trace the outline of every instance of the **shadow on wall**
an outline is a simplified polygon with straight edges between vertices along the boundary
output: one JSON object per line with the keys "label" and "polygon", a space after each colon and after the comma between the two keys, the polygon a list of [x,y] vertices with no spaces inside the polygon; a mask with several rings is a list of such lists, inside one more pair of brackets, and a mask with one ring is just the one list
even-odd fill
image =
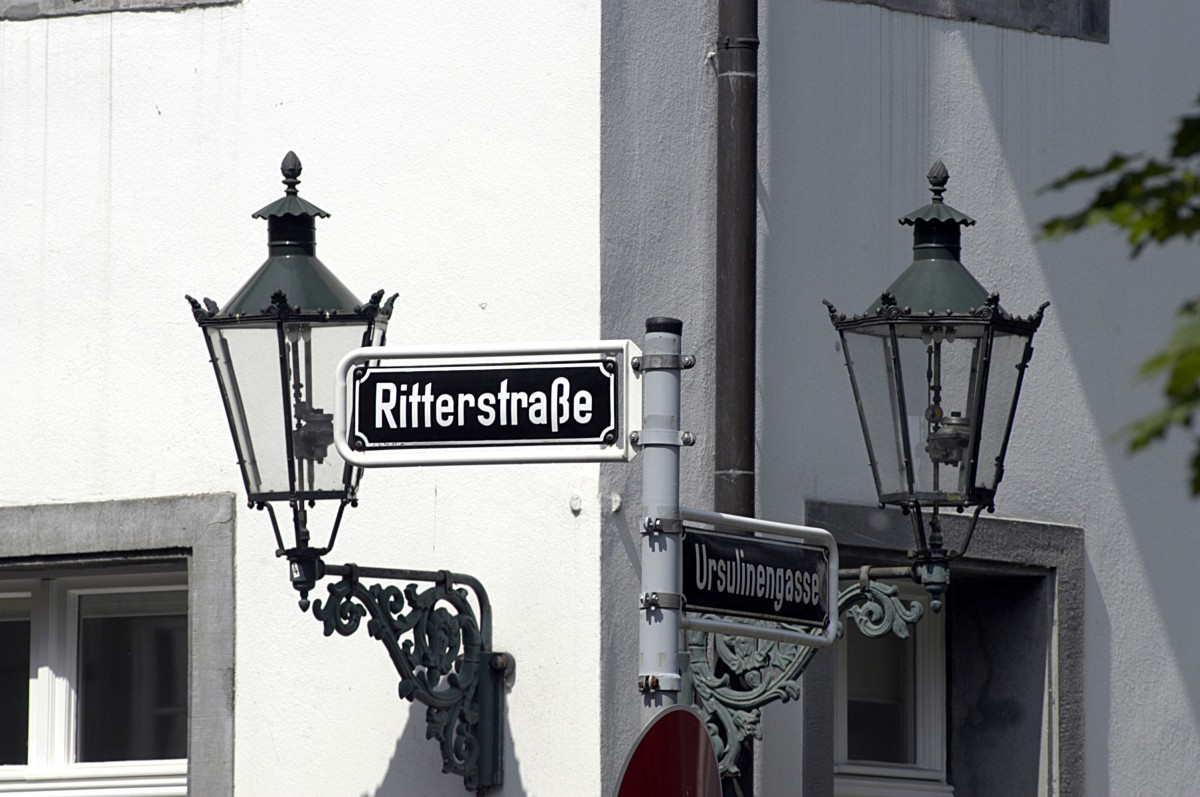
{"label": "shadow on wall", "polygon": [[[380,786],[371,794],[363,793],[362,797],[459,797],[472,793],[465,790],[463,779],[457,775],[443,774],[440,750],[436,741],[425,738],[425,712],[415,707],[409,714],[409,721],[397,741],[394,753]],[[504,720],[504,787],[489,791],[489,797],[516,797],[527,794],[521,781],[519,764],[516,758],[507,713]]]}
{"label": "shadow on wall", "polygon": [[[1110,729],[1112,721],[1112,628],[1109,616],[1090,557],[1085,554],[1085,565],[1088,571],[1085,581],[1085,643],[1088,652],[1084,664],[1084,678],[1088,690],[1102,697],[1085,714],[1085,739],[1084,750],[1085,760],[1106,761],[1110,747]],[[1109,771],[1108,766],[1098,766],[1087,772],[1086,788],[1090,794],[1105,795],[1110,794]]]}
{"label": "shadow on wall", "polygon": [[[763,461],[760,481],[764,511],[774,517],[799,517],[802,496],[870,496],[872,491],[842,359],[818,299],[829,296],[843,310],[860,313],[907,262],[911,240],[893,218],[913,206],[923,168],[937,155],[951,165],[952,203],[978,219],[967,264],[985,285],[999,288],[1009,308],[1024,313],[1044,298],[1052,302],[1022,400],[1009,467],[1001,495],[1003,511],[1087,528],[1086,631],[1088,794],[1128,790],[1178,792],[1191,770],[1150,764],[1136,751],[1140,727],[1173,727],[1156,759],[1192,760],[1200,721],[1200,644],[1190,592],[1200,551],[1194,505],[1187,496],[1187,440],[1173,441],[1130,459],[1112,435],[1159,404],[1153,386],[1135,384],[1136,366],[1166,341],[1178,302],[1195,291],[1194,250],[1181,247],[1150,250],[1133,266],[1118,238],[1096,232],[1063,243],[1032,244],[1038,221],[1081,205],[1064,196],[1038,194],[1038,189],[1077,164],[1100,162],[1114,149],[1161,151],[1159,140],[1196,89],[1171,80],[1161,92],[1147,92],[1137,80],[1116,79],[1122,66],[1147,74],[1197,29],[1195,23],[1130,30],[1120,49],[1105,50],[1026,34],[834,4],[770,4],[771,161],[761,196],[766,227],[763,305]],[[1134,40],[1152,33],[1177,43],[1139,48]],[[797,406],[818,422],[795,423]],[[1108,87],[1104,94],[1085,90],[1096,83]]]}

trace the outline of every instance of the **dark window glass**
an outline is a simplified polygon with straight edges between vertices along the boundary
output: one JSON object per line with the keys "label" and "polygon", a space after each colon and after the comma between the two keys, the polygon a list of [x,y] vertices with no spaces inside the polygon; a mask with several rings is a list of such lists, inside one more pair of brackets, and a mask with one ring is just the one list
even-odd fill
{"label": "dark window glass", "polygon": [[28,758],[29,677],[30,671],[30,627],[29,610],[30,602],[28,598],[2,598],[0,602],[0,765],[26,765]]}
{"label": "dark window glass", "polygon": [[170,759],[187,757],[187,595],[182,591],[85,595],[80,598],[78,697],[78,760],[84,762]]}
{"label": "dark window glass", "polygon": [[845,631],[847,672],[847,729],[848,759],[855,761],[915,765],[915,649],[913,637],[902,639],[893,635],[871,640],[861,633],[854,622],[847,622]]}

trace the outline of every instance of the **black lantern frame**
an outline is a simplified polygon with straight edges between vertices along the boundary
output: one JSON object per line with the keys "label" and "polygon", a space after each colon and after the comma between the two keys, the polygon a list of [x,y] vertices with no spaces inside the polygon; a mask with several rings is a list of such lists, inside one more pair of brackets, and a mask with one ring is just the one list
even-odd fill
{"label": "black lantern frame", "polygon": [[[938,506],[994,508],[995,492],[1003,476],[1003,469],[1025,373],[1033,353],[1032,338],[1040,324],[1045,306],[1030,318],[1011,316],[1000,307],[998,294],[990,294],[983,306],[960,313],[914,312],[911,307],[899,307],[893,294],[885,292],[875,313],[849,317],[832,310],[834,327],[840,335],[880,503],[905,507]],[[952,387],[945,382],[949,347],[958,345],[968,350],[954,358],[953,366],[967,374],[968,382],[959,392],[961,409],[948,409],[946,395]],[[863,352],[870,349],[882,363],[885,375],[886,397],[865,397],[863,365],[874,365]],[[886,417],[872,417],[871,410],[879,408],[881,398],[886,404]],[[915,394],[925,396],[916,407],[910,406]]]}
{"label": "black lantern frame", "polygon": [[[346,506],[355,504],[363,470],[346,463],[333,447],[333,415],[325,410],[334,401],[328,376],[347,350],[383,344],[396,295],[383,302],[384,291],[377,291],[368,303],[361,303],[315,255],[315,219],[330,215],[297,195],[302,165],[291,151],[281,165],[286,195],[252,215],[268,220],[268,259],[222,309],[205,297],[203,304],[188,296],[196,320],[203,331],[221,395],[250,506],[269,511],[280,554],[304,560],[331,550]],[[311,550],[306,510],[327,499],[340,502],[327,545]],[[285,546],[271,501],[287,501],[292,509],[295,534],[295,548]],[[305,578],[296,584],[298,590],[310,579]]]}
{"label": "black lantern frame", "polygon": [[[914,574],[937,598],[948,582],[948,561],[966,551],[981,510],[993,511],[1025,375],[1033,350],[1032,342],[1048,303],[1026,318],[1013,315],[966,270],[960,259],[960,230],[976,222],[943,202],[949,173],[939,160],[928,173],[933,201],[898,221],[914,228],[914,261],[867,312],[849,317],[825,301],[841,342],[880,505],[895,505],[912,517],[916,545]],[[959,550],[946,550],[938,516],[941,507],[975,510]],[[932,509],[927,533],[921,510]]]}

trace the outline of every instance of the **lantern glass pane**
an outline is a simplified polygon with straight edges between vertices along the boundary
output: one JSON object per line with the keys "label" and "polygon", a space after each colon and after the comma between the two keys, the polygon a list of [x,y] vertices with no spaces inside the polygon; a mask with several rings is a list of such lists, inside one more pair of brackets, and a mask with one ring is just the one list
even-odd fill
{"label": "lantern glass pane", "polygon": [[[896,403],[895,378],[890,338],[878,335],[847,330],[843,335],[843,343],[859,403],[860,416],[880,495],[906,493],[908,488],[898,426],[899,410]],[[876,333],[881,329],[886,333],[887,327],[873,329]]]}
{"label": "lantern glass pane", "polygon": [[283,413],[279,379],[279,352],[277,330],[274,324],[228,326],[207,328],[223,398],[226,403],[238,455],[250,498],[264,493],[288,491],[288,483]]}
{"label": "lantern glass pane", "polygon": [[1016,334],[1008,334],[997,331],[992,346],[987,392],[987,408],[984,414],[979,446],[977,475],[975,481],[978,487],[988,490],[996,490],[1002,470],[1002,462],[996,462],[1003,450],[1009,426],[1009,420],[1015,410],[1020,370],[1028,340],[1027,336]]}
{"label": "lantern glass pane", "polygon": [[346,463],[337,452],[333,440],[333,409],[336,386],[336,366],[348,351],[364,345],[365,326],[361,322],[353,325],[290,323],[284,325],[286,354],[288,365],[288,393],[291,405],[291,428],[297,493],[301,495],[333,492],[344,493],[352,476]]}
{"label": "lantern glass pane", "polygon": [[[284,324],[281,350],[278,324],[270,323],[209,327],[208,332],[216,359],[216,366],[251,501],[294,494],[308,498],[330,498],[345,494],[348,480],[357,474],[351,473],[333,445],[333,406],[336,365],[347,352],[364,344],[365,323],[358,319],[351,324],[294,322]],[[365,343],[377,343],[382,332],[378,330]],[[289,471],[289,442],[293,460]]]}
{"label": "lantern glass pane", "polygon": [[971,483],[970,469],[974,426],[975,396],[979,386],[980,327],[963,325],[956,328],[926,325],[920,328],[909,327],[903,331],[914,336],[901,339],[900,345],[905,381],[905,403],[914,462],[916,492],[949,503],[964,503]]}

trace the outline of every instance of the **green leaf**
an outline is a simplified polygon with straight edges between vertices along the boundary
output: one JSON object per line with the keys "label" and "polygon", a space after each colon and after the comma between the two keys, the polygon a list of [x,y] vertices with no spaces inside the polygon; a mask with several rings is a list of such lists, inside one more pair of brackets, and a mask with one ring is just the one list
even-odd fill
{"label": "green leaf", "polygon": [[1200,154],[1200,115],[1182,118],[1179,130],[1176,133],[1171,153],[1173,158],[1185,158]]}
{"label": "green leaf", "polygon": [[[1038,238],[1059,239],[1089,228],[1109,225],[1124,233],[1133,260],[1150,244],[1162,245],[1175,240],[1192,241],[1200,232],[1200,113],[1181,118],[1167,159],[1115,153],[1099,167],[1078,167],[1038,191],[1062,190],[1080,183],[1103,181],[1089,203],[1079,210],[1043,221]],[[1174,427],[1190,427],[1194,416],[1200,412],[1200,297],[1187,302],[1179,311],[1176,324],[1165,346],[1141,363],[1137,374],[1144,379],[1162,379],[1163,404],[1158,410],[1133,422],[1121,432],[1133,452],[1165,437]],[[1190,462],[1192,495],[1200,497],[1200,436]]]}
{"label": "green leaf", "polygon": [[1079,167],[1067,175],[1039,189],[1039,194],[1052,190],[1060,190],[1076,183],[1090,180],[1120,170],[1128,163],[1135,159],[1141,158],[1141,155],[1127,155],[1119,153],[1114,153],[1106,164],[1098,168],[1091,168]]}

